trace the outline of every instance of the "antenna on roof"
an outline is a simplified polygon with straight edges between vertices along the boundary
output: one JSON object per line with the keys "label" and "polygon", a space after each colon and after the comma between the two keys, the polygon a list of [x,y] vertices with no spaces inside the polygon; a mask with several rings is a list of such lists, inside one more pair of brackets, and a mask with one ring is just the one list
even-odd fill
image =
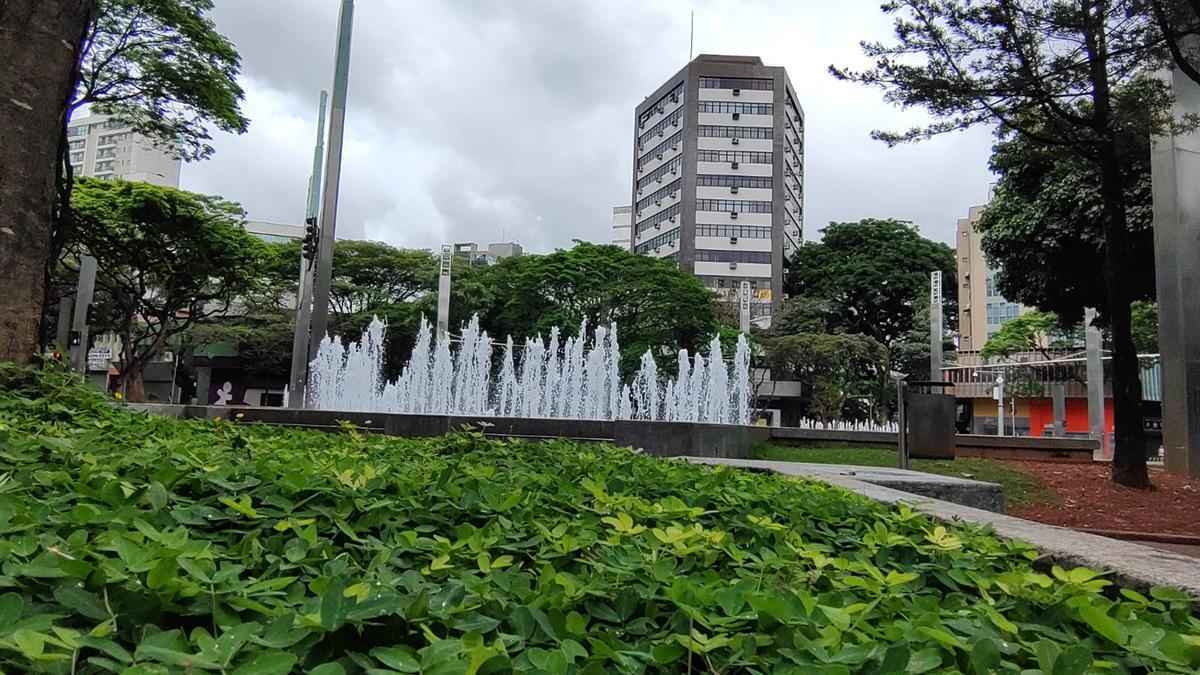
{"label": "antenna on roof", "polygon": [[692,10],[690,16],[689,54],[688,60],[689,62],[692,60],[694,51],[694,10]]}

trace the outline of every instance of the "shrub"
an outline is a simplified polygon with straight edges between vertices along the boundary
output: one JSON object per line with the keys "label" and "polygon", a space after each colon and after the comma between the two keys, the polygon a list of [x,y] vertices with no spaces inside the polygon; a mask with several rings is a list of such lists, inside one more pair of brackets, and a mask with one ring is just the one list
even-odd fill
{"label": "shrub", "polygon": [[649,458],[619,448],[566,442],[505,442],[466,432],[435,439],[397,439],[345,430],[329,433],[149,417],[116,409],[65,375],[0,368],[0,670],[69,672],[382,673],[851,673],[974,673],[1193,672],[1200,663],[1200,628],[1183,593],[1161,588],[1144,597],[1085,569],[1036,571],[1033,549],[969,526],[944,527],[904,508],[888,508],[827,485]]}

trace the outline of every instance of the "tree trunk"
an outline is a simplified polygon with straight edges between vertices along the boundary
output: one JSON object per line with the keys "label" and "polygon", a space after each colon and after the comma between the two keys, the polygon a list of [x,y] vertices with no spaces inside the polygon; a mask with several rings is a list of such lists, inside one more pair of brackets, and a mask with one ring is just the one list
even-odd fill
{"label": "tree trunk", "polygon": [[1101,178],[1104,207],[1104,280],[1108,306],[1106,311],[1112,340],[1112,392],[1113,396],[1115,443],[1112,467],[1113,482],[1132,487],[1147,488],[1151,486],[1147,471],[1142,411],[1140,370],[1131,329],[1131,301],[1127,284],[1123,283],[1122,273],[1127,263],[1123,258],[1128,245],[1122,174],[1115,143],[1107,142],[1101,148]]}
{"label": "tree trunk", "polygon": [[123,395],[126,401],[134,403],[145,403],[144,367],[139,364],[134,366],[129,370],[121,374],[120,379],[119,390],[123,390]]}
{"label": "tree trunk", "polygon": [[79,57],[79,46],[94,5],[94,0],[6,0],[0,3],[0,290],[0,360],[28,363],[36,353],[44,298],[45,268],[49,248],[60,135],[68,99],[75,84],[72,77]]}

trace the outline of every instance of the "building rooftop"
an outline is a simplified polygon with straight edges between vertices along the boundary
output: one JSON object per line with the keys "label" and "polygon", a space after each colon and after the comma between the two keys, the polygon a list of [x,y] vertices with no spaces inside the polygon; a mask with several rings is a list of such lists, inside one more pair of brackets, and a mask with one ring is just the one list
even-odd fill
{"label": "building rooftop", "polygon": [[696,57],[695,61],[714,63],[729,63],[746,64],[762,66],[764,63],[760,57],[756,56],[725,55],[715,54],[701,54]]}

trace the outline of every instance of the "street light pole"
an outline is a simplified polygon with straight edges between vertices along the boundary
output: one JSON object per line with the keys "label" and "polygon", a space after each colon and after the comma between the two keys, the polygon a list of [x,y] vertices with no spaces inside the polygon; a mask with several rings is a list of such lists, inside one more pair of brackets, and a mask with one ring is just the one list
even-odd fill
{"label": "street light pole", "polygon": [[343,0],[339,16],[339,25],[333,89],[330,111],[330,133],[321,203],[320,238],[316,259],[316,273],[314,283],[313,305],[308,355],[309,362],[315,357],[317,348],[327,331],[329,297],[332,273],[332,260],[335,242],[336,222],[350,61],[351,38],[353,23],[354,0]]}

